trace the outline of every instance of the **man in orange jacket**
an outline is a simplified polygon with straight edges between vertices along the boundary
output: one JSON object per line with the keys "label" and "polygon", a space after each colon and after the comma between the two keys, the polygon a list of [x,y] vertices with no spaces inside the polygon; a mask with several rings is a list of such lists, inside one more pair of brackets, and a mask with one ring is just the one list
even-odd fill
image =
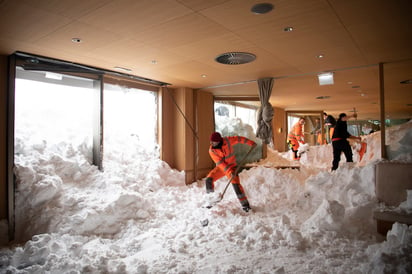
{"label": "man in orange jacket", "polygon": [[304,143],[303,125],[305,124],[305,120],[302,116],[298,121],[299,122],[295,123],[291,129],[288,134],[288,145],[294,154],[293,160],[299,160],[300,156],[298,155],[298,151],[300,144],[304,144],[305,142]]}
{"label": "man in orange jacket", "polygon": [[231,183],[236,194],[244,211],[247,212],[251,209],[238,175],[235,171],[237,166],[236,160],[233,148],[233,145],[240,143],[246,144],[250,146],[256,146],[255,142],[244,137],[240,136],[231,136],[222,138],[221,134],[215,131],[210,138],[210,143],[209,152],[210,156],[217,166],[208,173],[206,180],[206,192],[209,193],[214,192],[214,182],[223,177],[223,176],[227,176],[227,178],[232,179]]}

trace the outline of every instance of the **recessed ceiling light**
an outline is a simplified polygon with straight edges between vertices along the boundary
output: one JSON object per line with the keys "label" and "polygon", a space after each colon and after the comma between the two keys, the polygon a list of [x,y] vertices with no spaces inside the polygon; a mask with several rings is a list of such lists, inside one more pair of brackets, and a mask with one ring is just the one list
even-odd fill
{"label": "recessed ceiling light", "polygon": [[327,73],[322,73],[318,74],[319,85],[332,85],[334,84],[333,73],[334,72],[325,72]]}
{"label": "recessed ceiling light", "polygon": [[329,96],[320,96],[316,97],[316,99],[328,99],[331,97]]}
{"label": "recessed ceiling light", "polygon": [[274,6],[272,4],[268,3],[261,3],[254,5],[251,9],[252,12],[256,14],[265,14],[273,10]]}
{"label": "recessed ceiling light", "polygon": [[293,31],[293,27],[286,27],[282,30],[285,32],[292,32]]}
{"label": "recessed ceiling light", "polygon": [[318,59],[321,59],[325,57],[324,54],[320,54],[316,56]]}
{"label": "recessed ceiling light", "polygon": [[367,95],[364,93],[359,94],[362,96],[363,96]]}
{"label": "recessed ceiling light", "polygon": [[356,86],[352,86],[352,88],[357,89],[361,88],[360,87],[359,85],[354,85]]}
{"label": "recessed ceiling light", "polygon": [[208,76],[206,74],[202,74],[201,76],[202,78],[206,78]]}
{"label": "recessed ceiling light", "polygon": [[80,38],[73,38],[70,40],[74,43],[81,43],[82,41],[82,39]]}
{"label": "recessed ceiling light", "polygon": [[346,83],[349,85],[351,85],[353,83],[349,81],[349,82]]}

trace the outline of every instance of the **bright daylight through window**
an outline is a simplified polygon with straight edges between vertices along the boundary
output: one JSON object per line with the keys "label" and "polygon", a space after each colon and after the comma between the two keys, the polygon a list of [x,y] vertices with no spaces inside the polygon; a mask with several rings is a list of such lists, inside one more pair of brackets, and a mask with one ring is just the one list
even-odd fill
{"label": "bright daylight through window", "polygon": [[[77,78],[77,83],[81,83],[81,86],[70,86],[66,84],[64,80],[60,83],[53,83],[44,77],[45,72],[30,72],[17,69],[16,85],[15,92],[15,153],[18,154],[27,146],[34,145],[43,150],[47,146],[51,146],[61,144],[69,144],[76,148],[81,145],[88,151],[82,151],[88,154],[89,161],[91,156],[92,137],[93,105],[93,84],[91,80]],[[43,77],[44,81],[37,80]]]}
{"label": "bright daylight through window", "polygon": [[105,152],[104,160],[107,165],[106,160],[115,160],[106,158],[122,157],[126,155],[131,155],[135,153],[146,153],[154,157],[158,158],[159,153],[157,143],[157,97],[155,92],[113,85],[109,84],[105,84],[104,89],[104,148]]}
{"label": "bright daylight through window", "polygon": [[[17,68],[15,99],[15,154],[24,153],[25,147],[34,146],[41,150],[55,146],[56,148],[63,147],[81,148],[82,153],[86,155],[89,162],[92,163],[94,116],[96,112],[95,93],[92,80],[84,78],[62,75],[60,80],[47,78],[45,72],[33,71],[27,71]],[[159,155],[156,136],[157,132],[157,98],[155,92],[148,91],[108,84],[104,84],[103,123],[104,136],[103,145],[104,150],[103,159],[105,163],[118,157],[143,152],[155,157]]]}
{"label": "bright daylight through window", "polygon": [[[234,136],[238,135],[246,137],[256,142],[258,145],[251,154],[246,162],[251,162],[256,161],[262,158],[262,141],[256,137],[257,121],[256,122],[257,107],[243,103],[234,102],[234,101],[229,102],[223,101],[215,101],[214,107],[215,111],[215,130],[219,132],[224,136]],[[236,158],[239,160],[238,156],[243,155],[247,152],[248,148],[247,146],[237,146],[235,149]]]}

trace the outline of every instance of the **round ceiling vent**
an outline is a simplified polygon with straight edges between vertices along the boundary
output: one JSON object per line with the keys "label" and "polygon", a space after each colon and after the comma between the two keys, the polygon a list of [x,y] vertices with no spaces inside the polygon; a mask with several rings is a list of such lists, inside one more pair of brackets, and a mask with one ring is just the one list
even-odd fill
{"label": "round ceiling vent", "polygon": [[244,52],[227,52],[229,53],[224,53],[216,57],[215,59],[218,63],[232,65],[236,65],[249,63],[255,60],[256,58],[257,57],[253,54]]}
{"label": "round ceiling vent", "polygon": [[275,7],[272,4],[268,3],[261,3],[254,5],[251,9],[252,12],[256,14],[264,14],[270,12]]}

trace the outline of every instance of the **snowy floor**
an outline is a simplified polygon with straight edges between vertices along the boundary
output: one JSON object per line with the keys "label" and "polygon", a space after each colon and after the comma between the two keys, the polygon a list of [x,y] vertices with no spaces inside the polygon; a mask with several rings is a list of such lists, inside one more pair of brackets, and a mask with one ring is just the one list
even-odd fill
{"label": "snowy floor", "polygon": [[[343,156],[338,171],[330,172],[332,152],[330,145],[312,147],[302,156],[299,169],[277,169],[273,166],[298,163],[287,160],[289,154],[270,151],[268,158],[240,174],[241,182],[247,193],[253,212],[244,213],[230,187],[223,200],[211,209],[202,208],[206,197],[203,180],[186,187],[183,173],[170,169],[166,163],[155,159],[141,150],[127,154],[111,153],[105,172],[100,172],[86,161],[88,157],[83,147],[74,148],[64,143],[54,146],[39,144],[28,146],[22,143],[17,145],[16,168],[19,182],[16,198],[16,238],[20,240],[7,247],[4,236],[0,240],[4,245],[0,250],[0,273],[412,273],[412,228],[397,223],[386,237],[377,234],[371,211],[378,206],[374,191],[374,165],[379,161],[379,132],[363,138],[368,144],[367,152],[361,162],[356,152],[357,144],[353,145],[355,164],[346,164]],[[388,131],[389,150],[397,161],[412,162],[412,123],[410,122]],[[7,224],[4,219],[0,224],[1,236],[7,233]],[[222,191],[227,181],[223,179],[217,183],[216,191]],[[208,226],[201,226],[204,220],[208,220]]]}

